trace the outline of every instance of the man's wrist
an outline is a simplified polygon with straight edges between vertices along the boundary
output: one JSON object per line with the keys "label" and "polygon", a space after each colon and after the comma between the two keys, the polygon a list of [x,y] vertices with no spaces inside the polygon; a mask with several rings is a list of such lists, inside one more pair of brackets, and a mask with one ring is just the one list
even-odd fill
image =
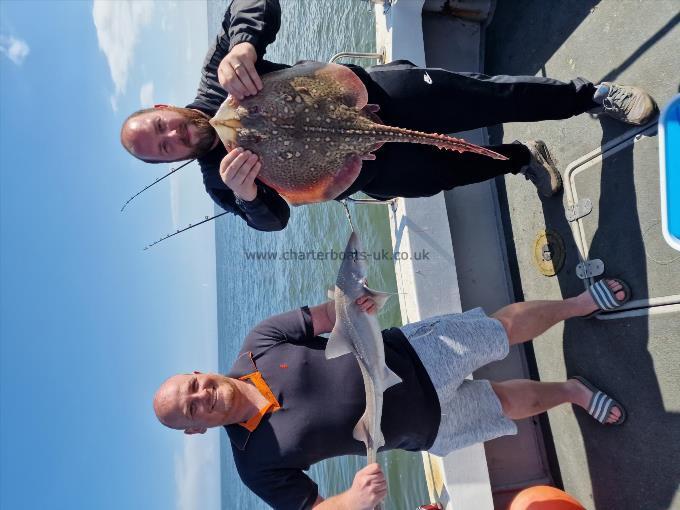
{"label": "man's wrist", "polygon": [[325,310],[328,322],[331,330],[334,328],[336,318],[335,315],[335,302],[332,300],[327,302],[325,306]]}
{"label": "man's wrist", "polygon": [[239,34],[232,40],[229,49],[228,53],[234,50],[238,46],[245,45],[249,46],[248,51],[252,51],[255,56],[255,60],[257,60],[257,49],[255,45],[252,41],[254,40],[254,36],[250,34]]}
{"label": "man's wrist", "polygon": [[235,199],[239,202],[245,204],[247,204],[253,202],[257,199],[258,193],[257,187],[252,196],[252,197],[248,196],[248,197],[237,194],[239,193],[234,192]]}

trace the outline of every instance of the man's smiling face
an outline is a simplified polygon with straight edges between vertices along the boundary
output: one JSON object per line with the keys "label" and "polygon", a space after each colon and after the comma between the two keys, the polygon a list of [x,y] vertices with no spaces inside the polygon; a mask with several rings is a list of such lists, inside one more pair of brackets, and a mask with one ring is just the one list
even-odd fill
{"label": "man's smiling face", "polygon": [[201,112],[192,109],[161,106],[130,117],[124,124],[121,131],[121,141],[125,148],[137,158],[150,162],[168,162],[184,160],[202,156],[210,150],[218,139],[214,130],[210,124],[207,116]]}
{"label": "man's smiling face", "polygon": [[228,378],[218,374],[204,374],[196,372],[192,374],[183,374],[174,376],[165,381],[158,390],[154,398],[154,409],[159,420],[168,427],[185,430],[188,434],[205,432],[207,428],[221,426],[228,422],[229,414],[233,400],[234,389]]}

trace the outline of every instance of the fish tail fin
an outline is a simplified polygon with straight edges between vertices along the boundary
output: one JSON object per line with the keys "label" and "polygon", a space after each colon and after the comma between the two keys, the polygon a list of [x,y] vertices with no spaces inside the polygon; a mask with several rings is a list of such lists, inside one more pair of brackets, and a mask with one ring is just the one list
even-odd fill
{"label": "fish tail fin", "polygon": [[509,159],[503,155],[471,143],[464,140],[437,133],[429,133],[406,129],[393,126],[381,125],[377,125],[373,128],[371,133],[367,133],[381,142],[403,142],[418,143],[437,146],[438,148],[460,152],[471,152],[490,157],[494,159],[503,160]]}

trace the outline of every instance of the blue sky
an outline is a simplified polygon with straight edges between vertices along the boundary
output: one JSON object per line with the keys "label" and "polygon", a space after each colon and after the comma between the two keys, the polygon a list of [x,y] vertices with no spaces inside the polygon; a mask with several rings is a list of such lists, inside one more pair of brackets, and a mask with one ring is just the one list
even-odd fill
{"label": "blue sky", "polygon": [[215,370],[217,342],[213,226],[201,227],[144,252],[141,247],[163,234],[213,212],[213,205],[203,191],[197,168],[186,168],[136,200],[121,215],[120,208],[125,199],[168,169],[167,165],[146,165],[128,156],[118,143],[120,125],[129,112],[157,101],[184,105],[193,98],[207,45],[206,14],[204,1],[178,2],[22,2],[0,1],[0,338],[1,344],[0,507],[16,509],[216,508],[219,501],[218,431],[188,442],[182,434],[163,429],[154,419],[150,401],[156,387],[167,375],[189,368]]}

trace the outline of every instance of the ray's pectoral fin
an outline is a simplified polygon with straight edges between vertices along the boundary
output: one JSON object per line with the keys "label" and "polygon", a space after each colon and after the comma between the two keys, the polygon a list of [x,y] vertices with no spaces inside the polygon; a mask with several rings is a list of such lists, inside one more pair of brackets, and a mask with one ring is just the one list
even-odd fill
{"label": "ray's pectoral fin", "polygon": [[349,188],[359,175],[362,165],[362,157],[355,154],[352,154],[347,156],[339,171],[335,175],[328,178],[305,190],[282,190],[268,184],[276,189],[291,205],[296,206],[333,200]]}
{"label": "ray's pectoral fin", "polygon": [[347,67],[341,65],[329,63],[325,65],[315,73],[316,75],[323,78],[329,78],[339,85],[341,90],[341,97],[339,98],[344,104],[361,109],[368,104],[368,95],[366,87],[358,76]]}
{"label": "ray's pectoral fin", "polygon": [[351,186],[357,178],[362,169],[362,157],[356,154],[352,154],[347,156],[341,169],[336,175],[331,185],[327,188],[329,199],[333,199],[337,197]]}
{"label": "ray's pectoral fin", "polygon": [[307,61],[296,63],[289,71],[301,78],[294,83],[295,87],[301,86],[309,88],[311,95],[316,96],[315,90],[319,90],[308,79],[324,82],[323,93],[326,99],[332,99],[340,101],[348,106],[362,109],[368,103],[368,94],[365,86],[359,77],[347,67],[338,64]]}

